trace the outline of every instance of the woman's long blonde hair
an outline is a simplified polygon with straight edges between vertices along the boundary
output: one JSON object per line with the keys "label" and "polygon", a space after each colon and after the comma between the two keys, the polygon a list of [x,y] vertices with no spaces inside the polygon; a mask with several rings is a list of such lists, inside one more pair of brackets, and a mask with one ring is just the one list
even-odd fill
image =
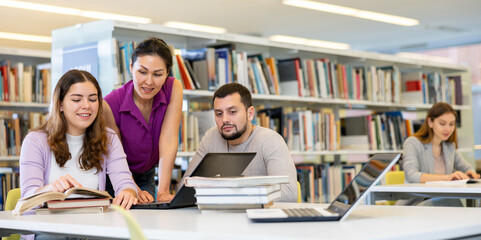
{"label": "woman's long blonde hair", "polygon": [[53,93],[49,116],[46,122],[37,129],[47,132],[48,144],[53,152],[57,163],[62,168],[68,160],[71,159],[71,156],[66,139],[66,135],[68,124],[63,112],[60,111],[61,104],[73,84],[90,81],[94,85],[98,92],[97,96],[99,102],[99,106],[96,119],[93,122],[86,130],[84,136],[82,152],[79,161],[81,168],[85,170],[89,170],[95,167],[97,169],[97,173],[103,170],[102,165],[104,160],[102,156],[108,153],[107,144],[107,138],[105,130],[105,122],[103,117],[102,104],[102,95],[101,90],[97,81],[89,72],[78,70],[70,70],[61,77],[58,82]]}

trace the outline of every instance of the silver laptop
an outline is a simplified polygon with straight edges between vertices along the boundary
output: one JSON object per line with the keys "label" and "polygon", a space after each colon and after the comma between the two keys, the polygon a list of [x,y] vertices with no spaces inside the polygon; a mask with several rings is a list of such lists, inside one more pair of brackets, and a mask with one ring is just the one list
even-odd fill
{"label": "silver laptop", "polygon": [[386,154],[376,154],[365,164],[361,170],[348,185],[326,209],[322,208],[292,208],[286,209],[281,208],[259,209],[248,209],[247,214],[248,218],[255,222],[281,222],[304,221],[341,221],[347,218],[352,211],[364,198],[370,187],[377,184],[380,180],[393,166],[400,159],[400,154],[396,153],[390,153]]}

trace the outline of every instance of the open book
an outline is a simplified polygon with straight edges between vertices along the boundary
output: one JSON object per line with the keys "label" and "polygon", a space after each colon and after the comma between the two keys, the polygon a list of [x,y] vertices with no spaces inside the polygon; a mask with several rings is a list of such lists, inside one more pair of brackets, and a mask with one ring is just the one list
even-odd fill
{"label": "open book", "polygon": [[461,179],[461,180],[443,181],[429,181],[424,184],[429,185],[447,186],[452,186],[470,184],[479,184],[481,183],[481,179]]}
{"label": "open book", "polygon": [[[45,192],[37,193],[31,196],[25,198],[19,199],[15,208],[12,213],[15,215],[19,215],[35,207],[43,204],[46,202],[56,200],[64,200],[68,198],[101,198],[108,199],[113,198],[105,191],[101,191],[93,189],[82,187],[76,187],[68,189],[64,192]],[[77,207],[73,205],[72,207]]]}

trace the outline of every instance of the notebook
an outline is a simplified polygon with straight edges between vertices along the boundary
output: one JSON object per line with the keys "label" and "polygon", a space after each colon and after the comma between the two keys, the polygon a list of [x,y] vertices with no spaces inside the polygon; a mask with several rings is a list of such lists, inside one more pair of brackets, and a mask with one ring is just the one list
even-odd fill
{"label": "notebook", "polygon": [[[257,153],[249,152],[244,153],[207,153],[204,157],[193,171],[191,176],[213,177],[218,176],[240,176],[255,156]],[[183,183],[177,192],[174,197],[170,202],[158,202],[138,204],[131,207],[131,209],[168,209],[186,207],[194,206],[196,202],[194,187],[185,187]]]}
{"label": "notebook", "polygon": [[385,153],[381,154],[376,154],[365,164],[361,170],[353,179],[349,184],[326,209],[320,208],[304,208],[298,209],[294,208],[284,209],[280,208],[258,209],[247,209],[247,217],[254,222],[281,222],[304,221],[341,221],[347,218],[352,211],[363,199],[371,186],[376,185],[380,180],[399,159],[401,154],[395,153]]}

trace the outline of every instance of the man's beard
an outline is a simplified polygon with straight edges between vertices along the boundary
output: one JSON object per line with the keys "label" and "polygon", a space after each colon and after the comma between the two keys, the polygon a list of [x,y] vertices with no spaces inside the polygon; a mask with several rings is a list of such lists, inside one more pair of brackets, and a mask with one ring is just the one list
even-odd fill
{"label": "man's beard", "polygon": [[220,132],[222,137],[226,140],[234,140],[240,137],[246,132],[247,128],[247,124],[245,124],[243,128],[239,131],[237,130],[237,126],[235,125],[227,125],[229,126],[233,126],[235,128],[235,132],[231,135],[229,136],[225,134],[224,134],[222,130],[225,125],[226,127],[226,124],[224,124],[221,128],[221,132]]}

